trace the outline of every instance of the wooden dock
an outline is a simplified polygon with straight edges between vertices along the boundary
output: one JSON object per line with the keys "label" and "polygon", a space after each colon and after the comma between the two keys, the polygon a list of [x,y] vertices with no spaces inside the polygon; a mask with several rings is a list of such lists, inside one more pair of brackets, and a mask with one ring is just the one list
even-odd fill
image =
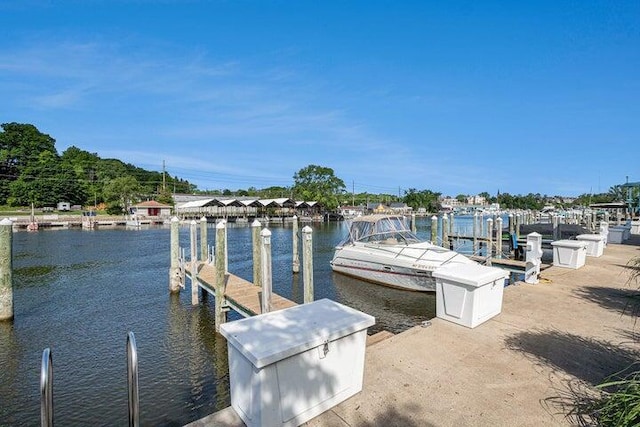
{"label": "wooden dock", "polygon": [[[523,261],[506,258],[491,258],[490,261],[492,266],[498,266],[504,269],[514,271],[520,271],[524,272],[526,267],[526,261]],[[475,261],[483,264],[487,262],[487,257],[481,256],[469,256],[469,258]],[[551,267],[551,265],[542,263],[541,266],[541,271]]]}
{"label": "wooden dock", "polygon": [[[262,314],[262,288],[244,279],[232,274],[228,273],[225,276],[226,285],[224,294],[227,306],[245,317],[250,317],[255,315]],[[202,262],[198,262],[197,269],[197,284],[203,289],[215,296],[216,288],[216,270],[215,266]],[[271,311],[292,307],[298,304],[272,292],[271,299]],[[191,264],[186,270],[187,277],[191,277]]]}

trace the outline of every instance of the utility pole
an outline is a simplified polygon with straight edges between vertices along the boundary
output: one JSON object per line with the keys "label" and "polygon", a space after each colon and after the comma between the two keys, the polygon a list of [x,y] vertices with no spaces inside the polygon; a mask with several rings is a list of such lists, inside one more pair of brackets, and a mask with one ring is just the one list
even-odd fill
{"label": "utility pole", "polygon": [[352,182],[352,206],[355,206],[355,185],[353,179]]}
{"label": "utility pole", "polygon": [[163,182],[163,192],[166,191],[166,186],[165,169],[165,162],[163,159],[163,172],[162,176]]}

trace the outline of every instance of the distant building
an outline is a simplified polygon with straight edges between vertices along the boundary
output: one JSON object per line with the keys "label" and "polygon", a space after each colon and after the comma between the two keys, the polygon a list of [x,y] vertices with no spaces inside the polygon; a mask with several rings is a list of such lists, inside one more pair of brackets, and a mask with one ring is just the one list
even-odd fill
{"label": "distant building", "polygon": [[171,213],[172,206],[162,204],[156,201],[151,200],[139,203],[131,207],[131,213],[138,216],[147,217],[169,217]]}
{"label": "distant building", "polygon": [[338,210],[340,214],[344,217],[349,218],[357,217],[358,216],[363,215],[365,210],[363,206],[340,206]]}
{"label": "distant building", "polygon": [[396,203],[391,203],[389,207],[392,212],[396,214],[403,214],[403,215],[412,213],[413,208],[409,206],[405,203],[401,203],[400,202]]}
{"label": "distant building", "polygon": [[486,198],[481,196],[475,195],[476,196],[471,196],[467,197],[467,204],[470,205],[478,205],[482,206],[487,204]]}
{"label": "distant building", "polygon": [[58,202],[57,205],[57,210],[60,211],[67,211],[71,210],[71,206],[69,202]]}

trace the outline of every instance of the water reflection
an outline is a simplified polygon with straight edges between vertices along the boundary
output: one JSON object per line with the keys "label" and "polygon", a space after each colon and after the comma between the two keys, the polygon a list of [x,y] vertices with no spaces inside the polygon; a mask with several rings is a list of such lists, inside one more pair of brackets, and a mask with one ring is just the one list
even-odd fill
{"label": "water reflection", "polygon": [[435,317],[435,293],[413,292],[381,286],[365,282],[346,276],[334,273],[332,279],[340,302],[376,317],[376,324],[368,330],[370,334],[384,330],[399,333],[424,321]]}

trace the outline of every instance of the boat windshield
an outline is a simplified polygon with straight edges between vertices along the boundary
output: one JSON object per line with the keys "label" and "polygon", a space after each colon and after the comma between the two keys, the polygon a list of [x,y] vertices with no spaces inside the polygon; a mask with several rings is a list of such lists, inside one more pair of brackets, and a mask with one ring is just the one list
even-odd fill
{"label": "boat windshield", "polygon": [[349,234],[346,239],[339,244],[341,246],[351,244],[355,242],[393,244],[407,244],[420,242],[420,239],[407,228],[404,217],[398,216],[382,216],[374,219],[365,217],[354,220],[350,227]]}

